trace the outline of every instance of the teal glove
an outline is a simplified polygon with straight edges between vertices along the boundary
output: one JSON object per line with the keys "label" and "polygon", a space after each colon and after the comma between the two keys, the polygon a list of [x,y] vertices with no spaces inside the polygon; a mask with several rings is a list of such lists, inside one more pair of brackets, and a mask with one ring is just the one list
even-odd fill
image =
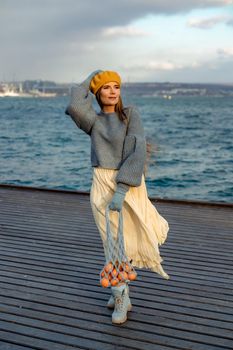
{"label": "teal glove", "polygon": [[122,208],[126,193],[128,190],[128,186],[123,184],[119,184],[113,196],[108,209],[120,212],[122,209]]}

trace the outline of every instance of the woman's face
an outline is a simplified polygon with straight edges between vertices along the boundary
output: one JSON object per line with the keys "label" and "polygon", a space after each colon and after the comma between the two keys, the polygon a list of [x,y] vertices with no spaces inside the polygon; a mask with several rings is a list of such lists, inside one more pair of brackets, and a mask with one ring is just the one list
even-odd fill
{"label": "woman's face", "polygon": [[120,94],[120,87],[118,83],[116,82],[109,82],[101,87],[100,94],[100,99],[103,106],[114,106],[118,103]]}

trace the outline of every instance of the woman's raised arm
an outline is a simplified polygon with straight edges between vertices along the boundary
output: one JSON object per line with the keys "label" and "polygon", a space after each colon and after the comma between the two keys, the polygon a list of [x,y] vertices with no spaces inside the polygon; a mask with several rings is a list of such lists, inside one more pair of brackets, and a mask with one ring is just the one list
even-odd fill
{"label": "woman's raised arm", "polygon": [[91,131],[96,119],[96,113],[92,105],[93,97],[89,89],[90,83],[92,79],[100,70],[91,73],[81,84],[72,87],[70,101],[65,111],[65,113],[71,117],[78,127],[88,134],[90,135]]}

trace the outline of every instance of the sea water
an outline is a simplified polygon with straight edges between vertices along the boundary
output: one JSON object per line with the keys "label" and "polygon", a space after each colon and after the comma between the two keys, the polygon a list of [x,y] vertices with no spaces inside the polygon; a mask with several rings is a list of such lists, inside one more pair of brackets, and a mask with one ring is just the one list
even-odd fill
{"label": "sea water", "polygon": [[[149,197],[227,202],[233,202],[232,172],[233,168],[233,125],[232,120],[233,102],[232,97],[196,96],[175,96],[170,99],[155,96],[142,90],[134,93],[128,88],[123,92],[124,103],[136,105],[140,112],[147,140],[152,145],[152,153],[147,167],[146,182]],[[90,159],[90,139],[64,112],[69,100],[69,96],[51,98],[23,98],[17,97],[0,99],[0,183],[12,184],[48,188],[90,191],[92,176],[92,171]]]}

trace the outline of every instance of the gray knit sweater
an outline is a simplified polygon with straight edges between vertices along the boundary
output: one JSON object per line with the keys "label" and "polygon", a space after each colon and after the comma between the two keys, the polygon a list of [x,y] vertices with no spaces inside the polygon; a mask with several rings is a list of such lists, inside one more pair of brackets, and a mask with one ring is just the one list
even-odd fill
{"label": "gray knit sweater", "polygon": [[135,107],[128,107],[124,110],[129,120],[128,127],[124,122],[120,121],[116,113],[105,113],[102,111],[97,114],[94,109],[92,104],[93,100],[93,96],[83,83],[72,88],[70,102],[67,107],[65,113],[71,117],[79,128],[88,134],[91,138],[91,165],[94,167],[99,167],[119,170],[116,177],[117,189],[126,192],[130,186],[140,186],[146,159],[146,141],[143,126],[141,122],[140,115]]}

